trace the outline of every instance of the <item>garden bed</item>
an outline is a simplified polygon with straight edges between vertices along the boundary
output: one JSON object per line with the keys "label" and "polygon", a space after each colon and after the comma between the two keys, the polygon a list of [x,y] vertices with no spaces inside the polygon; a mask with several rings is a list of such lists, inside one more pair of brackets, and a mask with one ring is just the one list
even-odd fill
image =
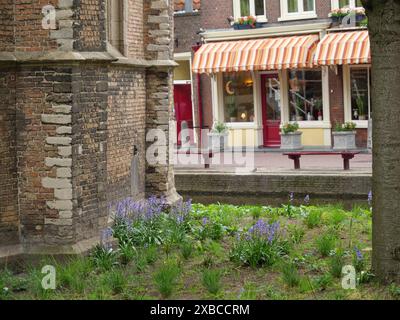
{"label": "garden bed", "polygon": [[[95,249],[89,257],[74,258],[67,263],[56,262],[52,257],[45,258],[41,265],[54,265],[56,269],[56,290],[44,290],[41,286],[41,266],[26,267],[23,272],[14,273],[6,269],[0,271],[0,299],[319,299],[395,299],[400,297],[400,288],[393,285],[384,287],[378,284],[370,272],[371,240],[371,215],[368,205],[347,211],[340,206],[311,206],[307,197],[303,206],[294,206],[290,200],[280,207],[256,206],[239,206],[216,204],[205,206],[200,204],[182,203],[171,209],[168,215],[161,199],[152,198],[147,202],[140,203],[129,200],[122,201],[116,208],[116,222],[113,228],[105,231],[102,237],[102,244]],[[341,271],[344,265],[353,265],[358,273],[356,289],[342,289]]]}

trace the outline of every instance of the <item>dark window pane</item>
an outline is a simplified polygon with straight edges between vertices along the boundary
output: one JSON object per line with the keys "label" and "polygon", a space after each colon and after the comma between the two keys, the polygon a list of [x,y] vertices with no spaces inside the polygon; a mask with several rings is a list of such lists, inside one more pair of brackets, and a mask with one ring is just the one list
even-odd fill
{"label": "dark window pane", "polygon": [[369,68],[352,68],[350,72],[351,96],[352,120],[368,120],[369,116]]}
{"label": "dark window pane", "polygon": [[257,16],[261,16],[265,15],[264,4],[264,0],[255,0],[255,15]]}

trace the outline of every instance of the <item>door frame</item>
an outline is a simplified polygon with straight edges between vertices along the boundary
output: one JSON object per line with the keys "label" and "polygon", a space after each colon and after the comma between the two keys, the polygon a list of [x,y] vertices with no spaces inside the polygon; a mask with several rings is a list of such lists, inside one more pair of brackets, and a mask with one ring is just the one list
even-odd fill
{"label": "door frame", "polygon": [[275,148],[279,148],[280,147],[280,143],[276,145],[266,145],[265,132],[267,121],[266,106],[266,102],[264,97],[266,92],[265,91],[265,79],[270,78],[277,78],[280,84],[280,88],[281,110],[280,122],[280,126],[282,122],[283,103],[282,105],[282,86],[280,73],[277,71],[267,71],[269,72],[264,72],[260,73],[260,77],[261,91],[260,89],[261,103],[262,131],[263,143],[263,147]]}

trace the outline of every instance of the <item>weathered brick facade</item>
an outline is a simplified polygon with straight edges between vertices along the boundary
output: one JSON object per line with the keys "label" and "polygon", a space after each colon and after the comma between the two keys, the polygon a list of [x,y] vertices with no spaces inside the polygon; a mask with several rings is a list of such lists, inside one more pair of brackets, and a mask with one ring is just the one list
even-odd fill
{"label": "weathered brick facade", "polygon": [[[164,0],[125,1],[127,15],[124,24],[125,53],[117,55],[107,42],[106,29],[106,0],[59,0],[50,1],[56,8],[56,29],[42,29],[42,8],[49,4],[49,0],[7,0],[0,3],[0,129],[0,149],[1,155],[0,178],[0,260],[6,256],[28,253],[72,253],[84,251],[98,241],[100,232],[109,222],[109,206],[120,199],[130,196],[141,198],[153,194],[164,195],[171,202],[179,198],[175,191],[172,167],[164,164],[148,165],[146,161],[146,133],[152,129],[162,129],[168,137],[172,106],[172,70],[175,64],[172,60],[173,4]],[[163,146],[168,147],[168,140]]]}

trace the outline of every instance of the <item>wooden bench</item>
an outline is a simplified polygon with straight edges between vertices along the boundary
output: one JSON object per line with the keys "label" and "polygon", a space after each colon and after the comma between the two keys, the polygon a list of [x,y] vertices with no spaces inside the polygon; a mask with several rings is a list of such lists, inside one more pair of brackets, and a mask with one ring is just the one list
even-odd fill
{"label": "wooden bench", "polygon": [[288,156],[288,158],[294,160],[294,169],[298,170],[299,168],[300,170],[300,157],[304,155],[304,156],[309,155],[341,155],[343,159],[343,169],[345,170],[349,170],[350,168],[350,159],[353,159],[355,155],[361,153],[358,151],[345,151],[339,152],[341,151],[327,152],[308,152],[304,151],[306,152],[286,152],[282,154]]}
{"label": "wooden bench", "polygon": [[178,149],[177,154],[184,154],[189,155],[191,154],[202,155],[204,159],[204,168],[206,169],[210,168],[210,164],[211,160],[209,159],[213,158],[214,154],[213,154],[212,150],[207,151],[203,152],[200,150],[195,150],[187,149],[189,150],[185,150],[181,151],[179,150]]}

